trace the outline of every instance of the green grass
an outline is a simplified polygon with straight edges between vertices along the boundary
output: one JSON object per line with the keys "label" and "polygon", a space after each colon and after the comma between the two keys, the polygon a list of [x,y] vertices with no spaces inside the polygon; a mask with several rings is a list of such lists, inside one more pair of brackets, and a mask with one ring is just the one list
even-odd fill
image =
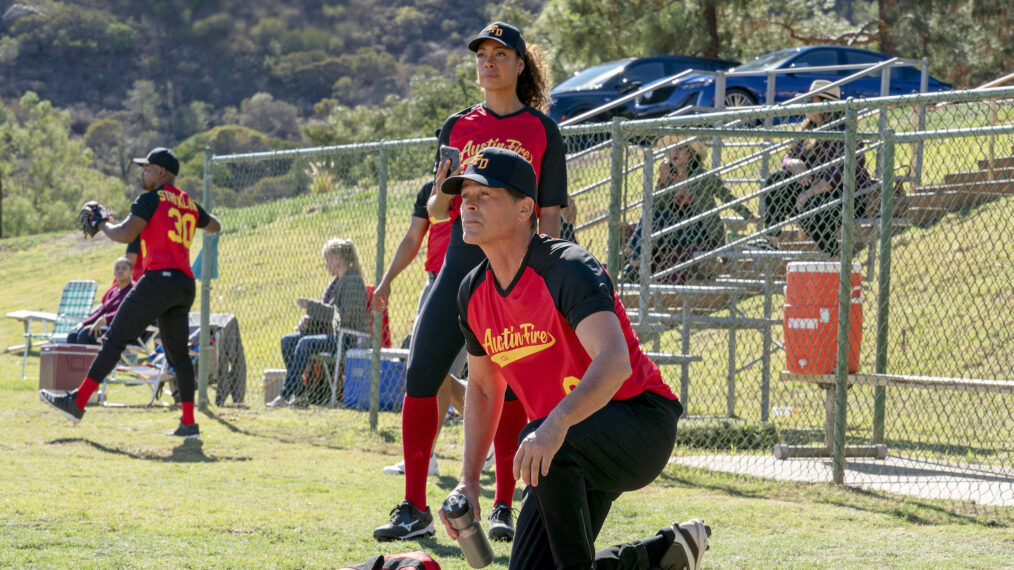
{"label": "green grass", "polygon": [[[4,475],[0,480],[0,566],[23,568],[109,567],[278,568],[333,568],[378,554],[422,549],[433,554],[447,569],[468,568],[454,543],[441,531],[435,538],[401,544],[377,544],[369,535],[401,497],[402,479],[378,473],[401,455],[398,416],[381,413],[379,430],[369,432],[365,413],[339,410],[316,411],[221,408],[199,416],[203,438],[182,442],[162,435],[177,422],[178,412],[162,408],[138,409],[91,408],[81,424],[74,426],[38,401],[35,382],[17,380],[17,364],[11,355],[0,356],[3,439]],[[1014,555],[1014,518],[1009,510],[991,510],[944,502],[908,500],[826,486],[767,482],[670,466],[650,487],[623,496],[613,509],[598,543],[602,546],[646,536],[674,519],[702,516],[715,529],[707,568],[1009,568]],[[429,500],[435,504],[453,488],[461,449],[461,426],[446,427],[436,450],[442,476],[429,478]],[[509,547],[494,543],[495,566],[504,567]],[[485,510],[492,499],[492,476],[483,477]]]}

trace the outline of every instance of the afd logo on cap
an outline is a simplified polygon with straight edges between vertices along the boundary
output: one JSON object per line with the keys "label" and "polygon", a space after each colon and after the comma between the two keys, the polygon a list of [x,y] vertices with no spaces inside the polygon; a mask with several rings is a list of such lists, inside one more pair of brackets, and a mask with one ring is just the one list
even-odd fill
{"label": "afd logo on cap", "polygon": [[489,160],[480,153],[475,156],[475,161],[474,163],[477,170],[484,170],[489,165]]}
{"label": "afd logo on cap", "polygon": [[489,34],[494,35],[498,37],[502,36],[503,30],[496,24],[491,24],[486,30]]}

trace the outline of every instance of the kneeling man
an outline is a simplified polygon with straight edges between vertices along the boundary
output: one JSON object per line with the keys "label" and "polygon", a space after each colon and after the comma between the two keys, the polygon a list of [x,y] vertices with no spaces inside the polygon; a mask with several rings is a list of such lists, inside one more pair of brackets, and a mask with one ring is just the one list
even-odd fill
{"label": "kneeling man", "polygon": [[[442,183],[442,192],[462,195],[461,217],[465,242],[480,245],[487,258],[463,280],[458,297],[459,316],[468,351],[469,378],[464,413],[465,445],[461,480],[455,490],[467,496],[478,518],[479,478],[486,451],[492,443],[507,385],[517,394],[531,421],[522,432],[513,465],[514,475],[526,484],[510,558],[511,569],[576,568],[697,568],[707,546],[708,530],[697,518],[665,528],[651,538],[595,552],[594,543],[613,502],[624,492],[642,488],[654,480],[670,458],[682,406],[663,381],[656,365],[645,355],[608,275],[590,253],[573,243],[535,234],[537,181],[532,167],[519,153],[491,147],[478,154],[465,172]],[[452,538],[458,533],[443,520]]]}

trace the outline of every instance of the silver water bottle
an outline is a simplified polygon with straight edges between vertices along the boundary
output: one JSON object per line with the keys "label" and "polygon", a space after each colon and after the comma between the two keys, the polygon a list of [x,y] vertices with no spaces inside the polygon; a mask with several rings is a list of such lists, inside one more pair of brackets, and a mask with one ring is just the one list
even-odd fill
{"label": "silver water bottle", "polygon": [[479,523],[475,518],[474,512],[466,497],[460,493],[452,493],[443,503],[442,508],[450,525],[458,531],[457,541],[469,565],[473,568],[483,568],[491,564],[493,557],[492,549]]}

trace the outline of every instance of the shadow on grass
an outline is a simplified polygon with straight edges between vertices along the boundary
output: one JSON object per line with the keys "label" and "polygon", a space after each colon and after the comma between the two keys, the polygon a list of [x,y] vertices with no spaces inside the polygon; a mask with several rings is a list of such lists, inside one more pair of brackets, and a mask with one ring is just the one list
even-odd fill
{"label": "shadow on grass", "polygon": [[105,453],[120,455],[137,459],[161,462],[182,463],[213,463],[221,461],[250,461],[251,457],[208,457],[203,450],[203,442],[199,439],[184,439],[180,444],[173,448],[171,454],[166,456],[153,453],[135,452],[113,447],[109,447],[99,443],[82,438],[61,438],[47,442],[51,444],[63,444],[82,443]]}
{"label": "shadow on grass", "polygon": [[[445,563],[452,560],[456,561],[462,558],[462,552],[456,543],[439,542],[436,537],[429,537],[420,539],[412,539],[418,541],[421,550],[432,556],[438,562]],[[498,555],[493,558],[490,568],[506,568],[508,564],[509,556],[505,555]],[[443,534],[443,539],[447,538],[446,531],[438,518],[434,516],[437,535]]]}
{"label": "shadow on grass", "polygon": [[1014,526],[1014,515],[1010,510],[985,506],[967,502],[927,500],[852,487],[777,481],[734,476],[722,473],[715,473],[693,468],[667,468],[659,476],[656,483],[681,485],[690,488],[698,488],[722,493],[733,497],[752,499],[767,499],[802,504],[825,504],[898,518],[914,524],[931,525],[951,523],[970,524],[994,528]]}

